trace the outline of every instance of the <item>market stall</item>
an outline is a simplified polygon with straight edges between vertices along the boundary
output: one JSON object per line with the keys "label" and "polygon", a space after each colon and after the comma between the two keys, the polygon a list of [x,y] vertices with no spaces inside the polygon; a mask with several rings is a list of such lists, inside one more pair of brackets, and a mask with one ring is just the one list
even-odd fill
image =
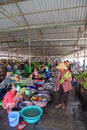
{"label": "market stall", "polygon": [[87,71],[85,71],[75,76],[76,81],[75,86],[75,96],[79,99],[81,104],[80,103],[82,110],[87,111]]}

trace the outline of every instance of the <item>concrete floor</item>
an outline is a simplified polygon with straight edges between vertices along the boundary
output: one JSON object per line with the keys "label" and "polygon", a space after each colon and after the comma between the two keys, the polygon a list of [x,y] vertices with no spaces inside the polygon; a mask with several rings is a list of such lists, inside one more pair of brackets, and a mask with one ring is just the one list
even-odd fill
{"label": "concrete floor", "polygon": [[[29,125],[24,129],[27,130],[87,130],[87,118],[83,117],[84,118],[81,122],[81,120],[76,120],[73,115],[73,108],[77,108],[78,110],[79,101],[74,98],[74,90],[72,90],[69,95],[68,105],[66,109],[67,110],[57,109],[56,110],[55,106],[57,102],[57,92],[53,92],[52,97],[53,95],[53,97],[52,101],[50,101],[44,110],[43,116],[42,117],[38,123],[37,124],[35,128],[33,126],[35,125]],[[11,130],[16,130],[16,128],[11,128],[8,123],[8,120],[7,115],[3,109],[0,109],[0,130],[6,130],[4,129]],[[87,112],[83,112],[82,110],[82,113],[86,113],[83,115],[87,115]],[[47,129],[48,128],[50,129]]]}
{"label": "concrete floor", "polygon": [[[86,127],[87,122],[85,121],[84,120],[85,120],[85,117],[83,117],[84,119],[82,122],[81,120],[76,120],[73,115],[73,110],[72,112],[73,108],[74,108],[78,109],[79,101],[74,98],[74,92],[73,89],[70,93],[68,102],[68,106],[67,106],[66,110],[59,109],[55,109],[55,107],[57,100],[56,101],[57,97],[57,92],[53,94],[53,101],[50,103],[48,105],[45,110],[44,115],[43,114],[42,118],[39,122],[37,126],[39,126],[39,125],[44,127],[44,126],[52,128],[59,128],[61,130],[87,130],[87,125]],[[87,114],[87,112],[84,113]],[[87,118],[86,119],[87,121]]]}

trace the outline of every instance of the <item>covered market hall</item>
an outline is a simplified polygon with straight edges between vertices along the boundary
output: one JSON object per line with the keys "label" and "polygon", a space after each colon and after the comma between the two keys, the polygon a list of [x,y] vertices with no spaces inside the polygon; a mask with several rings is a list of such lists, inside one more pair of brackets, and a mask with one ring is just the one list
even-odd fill
{"label": "covered market hall", "polygon": [[87,130],[87,0],[0,0],[0,130],[63,130]]}

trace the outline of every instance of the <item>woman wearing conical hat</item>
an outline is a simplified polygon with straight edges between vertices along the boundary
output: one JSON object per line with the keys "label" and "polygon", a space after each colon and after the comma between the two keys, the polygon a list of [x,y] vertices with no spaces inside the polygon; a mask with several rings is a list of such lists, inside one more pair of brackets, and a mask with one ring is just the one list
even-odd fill
{"label": "woman wearing conical hat", "polygon": [[68,69],[64,63],[61,63],[55,68],[59,70],[58,71],[56,83],[55,86],[56,84],[56,90],[58,90],[58,100],[56,108],[60,108],[65,109],[67,105],[68,98],[69,92],[72,88],[71,82],[72,78],[70,71],[68,71]]}

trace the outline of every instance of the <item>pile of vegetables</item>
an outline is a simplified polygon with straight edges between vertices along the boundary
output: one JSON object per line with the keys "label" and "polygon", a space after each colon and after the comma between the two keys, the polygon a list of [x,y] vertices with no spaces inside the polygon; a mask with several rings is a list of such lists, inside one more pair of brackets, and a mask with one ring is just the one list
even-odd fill
{"label": "pile of vegetables", "polygon": [[44,76],[43,74],[39,74],[38,78],[40,79],[45,77]]}
{"label": "pile of vegetables", "polygon": [[31,99],[32,102],[32,100],[35,101],[42,101],[42,97],[37,96],[33,96]]}
{"label": "pile of vegetables", "polygon": [[82,82],[83,87],[86,89],[87,89],[87,82]]}
{"label": "pile of vegetables", "polygon": [[22,86],[26,86],[26,81],[24,80],[20,80],[20,85]]}
{"label": "pile of vegetables", "polygon": [[76,78],[74,79],[86,81],[87,79],[87,71],[85,71],[83,72],[78,75],[74,76]]}
{"label": "pile of vegetables", "polygon": [[40,63],[36,61],[32,62],[34,61],[31,62],[31,67],[34,68],[38,69],[40,65]]}
{"label": "pile of vegetables", "polygon": [[76,76],[74,76],[76,80],[82,81],[80,82],[85,89],[87,89],[87,71],[84,71],[84,72]]}

